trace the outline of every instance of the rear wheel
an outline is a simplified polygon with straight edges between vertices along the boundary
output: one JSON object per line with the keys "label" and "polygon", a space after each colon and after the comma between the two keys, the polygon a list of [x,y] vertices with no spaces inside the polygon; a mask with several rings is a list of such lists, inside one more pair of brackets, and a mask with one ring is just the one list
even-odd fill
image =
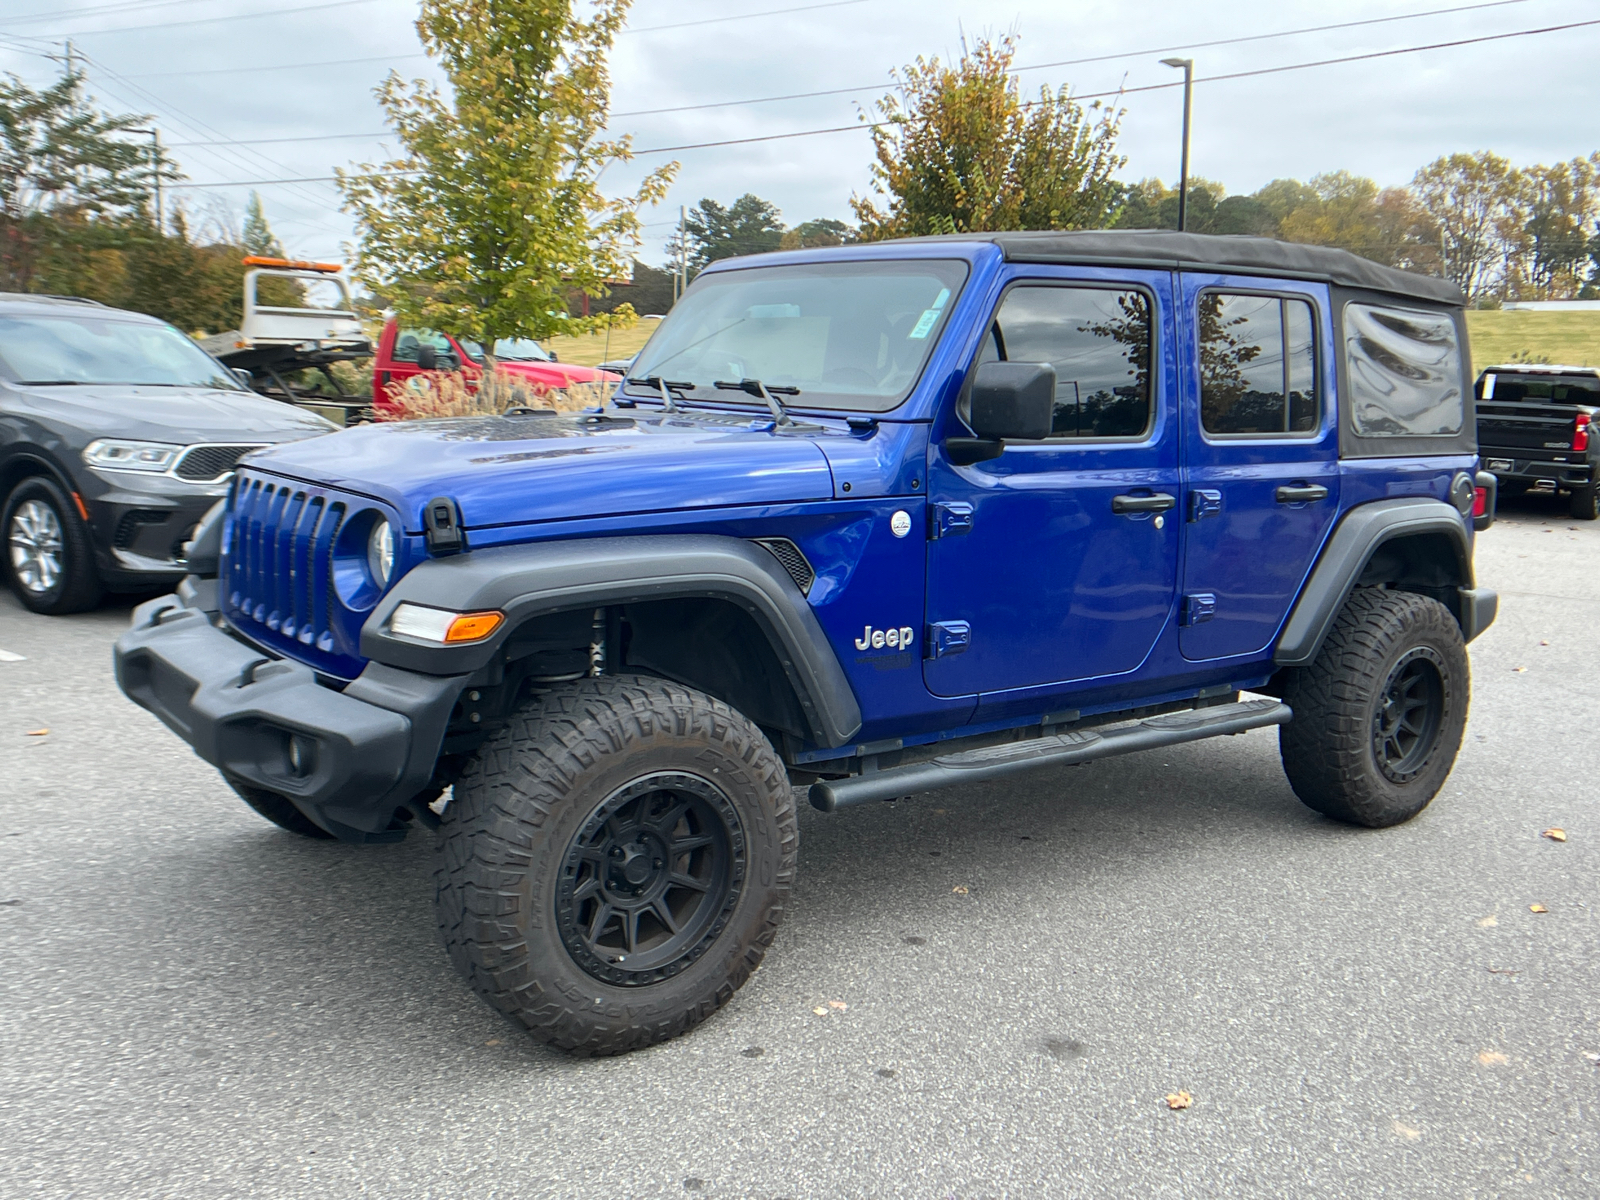
{"label": "rear wheel", "polygon": [[87,527],[68,496],[50,478],[34,477],[22,481],[7,497],[0,525],[4,530],[6,566],[12,583],[24,606],[35,612],[54,615],[84,611],[97,605],[104,592],[96,567]]}
{"label": "rear wheel", "polygon": [[577,1054],[616,1054],[684,1033],[726,1003],[760,963],[783,915],[795,870],[797,830],[792,791],[772,745],[755,725],[721,702],[681,686],[645,676],[613,676],[568,683],[532,702],[484,746],[454,788],[437,843],[436,902],[441,931],[452,961],[485,1000],[522,1023],[537,1038]]}
{"label": "rear wheel", "polygon": [[1583,487],[1573,488],[1570,495],[1570,514],[1573,519],[1588,521],[1600,519],[1600,490],[1594,483]]}
{"label": "rear wheel", "polygon": [[1279,730],[1284,769],[1297,796],[1310,807],[1336,819],[1368,827],[1392,826],[1408,820],[1426,807],[1451,771],[1463,735],[1470,693],[1468,659],[1458,623],[1439,601],[1411,593],[1363,587],[1352,593],[1312,665],[1289,672],[1284,698],[1294,710],[1294,721]]}

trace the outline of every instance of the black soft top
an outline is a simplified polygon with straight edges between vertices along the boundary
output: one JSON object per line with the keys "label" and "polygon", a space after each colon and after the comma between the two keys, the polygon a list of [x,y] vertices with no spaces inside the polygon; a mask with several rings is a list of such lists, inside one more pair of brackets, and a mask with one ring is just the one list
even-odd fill
{"label": "black soft top", "polygon": [[1224,273],[1271,276],[1320,281],[1339,286],[1389,293],[1444,305],[1463,306],[1466,298],[1457,285],[1445,279],[1393,269],[1340,249],[1241,235],[1204,235],[1165,230],[1090,230],[1086,231],[1039,231],[962,234],[906,240],[927,241],[991,242],[999,247],[1008,261],[1050,264],[1106,264],[1160,269],[1199,268]]}

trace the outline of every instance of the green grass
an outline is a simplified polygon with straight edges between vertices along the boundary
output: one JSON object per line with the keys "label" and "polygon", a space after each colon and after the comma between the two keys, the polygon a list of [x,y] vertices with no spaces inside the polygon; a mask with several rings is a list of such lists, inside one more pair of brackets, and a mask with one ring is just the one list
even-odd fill
{"label": "green grass", "polygon": [[630,357],[641,348],[659,325],[659,321],[641,320],[633,328],[574,337],[560,336],[549,338],[543,344],[563,362],[592,367],[602,362]]}
{"label": "green grass", "polygon": [[1567,365],[1600,365],[1600,312],[1535,312],[1471,310],[1466,313],[1475,372],[1487,366],[1520,359]]}

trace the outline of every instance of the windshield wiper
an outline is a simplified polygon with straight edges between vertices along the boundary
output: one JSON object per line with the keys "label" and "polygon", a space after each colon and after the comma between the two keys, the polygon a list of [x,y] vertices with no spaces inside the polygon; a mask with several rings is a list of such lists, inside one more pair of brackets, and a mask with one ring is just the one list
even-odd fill
{"label": "windshield wiper", "polygon": [[673,393],[677,391],[691,391],[697,386],[694,382],[668,381],[656,375],[642,377],[630,377],[625,379],[624,383],[657,389],[661,395],[664,412],[678,412]]}
{"label": "windshield wiper", "polygon": [[739,381],[716,381],[714,385],[717,389],[742,391],[764,400],[779,426],[795,424],[782,404],[776,397],[775,393],[793,396],[801,394],[797,386],[768,386],[758,379],[746,379]]}
{"label": "windshield wiper", "polygon": [[89,386],[88,381],[74,380],[19,380],[18,386]]}

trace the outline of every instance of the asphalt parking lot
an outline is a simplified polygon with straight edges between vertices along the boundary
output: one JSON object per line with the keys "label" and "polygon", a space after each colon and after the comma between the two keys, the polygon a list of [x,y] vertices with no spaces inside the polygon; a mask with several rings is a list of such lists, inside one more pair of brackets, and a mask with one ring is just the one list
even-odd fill
{"label": "asphalt parking lot", "polygon": [[[1,592],[0,676],[0,1197],[792,1197],[1200,1196],[1593,1197],[1600,1193],[1600,870],[1600,586],[1600,527],[1567,521],[1563,504],[1537,497],[1515,502],[1479,544],[1479,582],[1501,591],[1500,621],[1473,646],[1474,707],[1459,765],[1430,810],[1408,825],[1378,833],[1337,826],[1302,807],[1287,788],[1271,730],[826,817],[803,808],[799,897],[767,963],[724,1011],[689,1037],[619,1060],[575,1061],[530,1043],[457,981],[433,930],[429,839],[370,849],[304,841],[263,823],[173,737],[114,689],[108,651],[129,606],[68,619],[34,617]],[[1162,1097],[1181,1090],[1193,1106],[1171,1111]]]}

